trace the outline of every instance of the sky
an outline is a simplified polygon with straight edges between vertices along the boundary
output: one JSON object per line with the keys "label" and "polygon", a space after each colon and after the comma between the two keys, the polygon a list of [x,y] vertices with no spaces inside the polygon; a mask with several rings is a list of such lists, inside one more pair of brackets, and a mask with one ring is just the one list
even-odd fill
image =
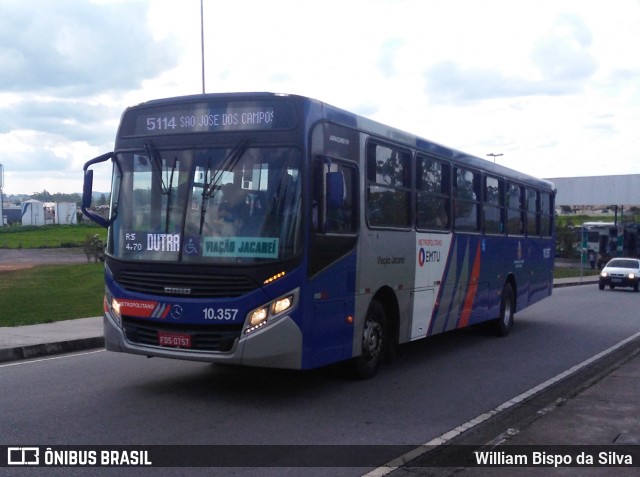
{"label": "sky", "polygon": [[[321,0],[203,0],[205,92],[268,91],[309,96],[450,147],[482,157],[535,176],[546,178],[640,173],[640,0]],[[112,149],[118,122],[124,108],[152,99],[202,93],[200,0],[0,0],[0,162],[4,167],[4,194],[30,194],[41,191],[71,193],[82,191],[82,168],[85,162]],[[94,190],[109,191],[110,178],[105,173],[95,178]]]}

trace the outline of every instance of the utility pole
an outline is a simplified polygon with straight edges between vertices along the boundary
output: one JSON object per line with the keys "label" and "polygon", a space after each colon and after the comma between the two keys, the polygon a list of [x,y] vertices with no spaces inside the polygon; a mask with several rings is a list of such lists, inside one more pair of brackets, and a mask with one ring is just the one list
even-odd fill
{"label": "utility pole", "polygon": [[204,24],[203,1],[205,0],[200,0],[200,9],[201,31],[201,54],[202,76],[202,94],[205,94],[205,67],[204,44]]}
{"label": "utility pole", "polygon": [[496,162],[496,157],[497,157],[503,156],[503,153],[493,154],[495,153],[488,153],[487,156],[489,156],[493,157],[494,163]]}
{"label": "utility pole", "polygon": [[0,227],[4,226],[4,220],[3,199],[3,190],[4,180],[4,171],[3,166],[0,162]]}

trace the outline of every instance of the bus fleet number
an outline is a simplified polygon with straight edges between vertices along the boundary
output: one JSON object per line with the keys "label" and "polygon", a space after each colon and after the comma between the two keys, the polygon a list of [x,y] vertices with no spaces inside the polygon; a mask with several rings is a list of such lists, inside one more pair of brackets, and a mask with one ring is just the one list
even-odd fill
{"label": "bus fleet number", "polygon": [[234,320],[238,312],[238,309],[224,308],[207,308],[203,309],[204,319],[209,320],[215,320],[230,321]]}

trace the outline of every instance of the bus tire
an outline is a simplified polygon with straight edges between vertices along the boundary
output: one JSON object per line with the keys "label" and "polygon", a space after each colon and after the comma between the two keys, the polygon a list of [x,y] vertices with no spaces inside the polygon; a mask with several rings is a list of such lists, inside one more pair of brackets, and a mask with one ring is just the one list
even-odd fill
{"label": "bus tire", "polygon": [[511,332],[514,323],[515,305],[515,298],[513,288],[510,283],[506,283],[503,288],[501,296],[500,311],[500,315],[495,324],[495,331],[498,336],[505,337]]}
{"label": "bus tire", "polygon": [[370,305],[365,318],[362,335],[362,347],[361,354],[353,359],[353,370],[356,377],[360,379],[368,379],[376,375],[383,360],[384,360],[387,341],[387,321],[384,308],[379,301],[373,300]]}

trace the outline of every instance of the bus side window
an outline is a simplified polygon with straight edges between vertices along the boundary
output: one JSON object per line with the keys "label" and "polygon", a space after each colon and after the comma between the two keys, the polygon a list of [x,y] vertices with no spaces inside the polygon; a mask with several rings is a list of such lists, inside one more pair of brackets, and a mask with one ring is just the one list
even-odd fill
{"label": "bus side window", "polygon": [[504,223],[503,181],[494,177],[486,176],[484,179],[484,198],[483,207],[484,229],[485,233],[492,234],[503,234],[505,230]]}
{"label": "bus side window", "polygon": [[518,185],[511,183],[509,183],[507,187],[507,233],[510,235],[524,235],[524,207],[525,201],[524,188]]}
{"label": "bus side window", "polygon": [[352,234],[357,232],[357,210],[356,206],[357,176],[355,168],[339,162],[328,162],[318,161],[315,171],[314,192],[312,211],[312,218],[313,228],[317,233],[338,234]]}
{"label": "bus side window", "polygon": [[552,235],[553,207],[551,197],[549,193],[544,192],[540,194],[541,216],[541,235],[545,237],[549,237]]}
{"label": "bus side window", "polygon": [[366,214],[368,224],[373,227],[383,227],[408,228],[411,223],[411,173],[410,160],[411,156],[409,152],[400,150],[370,142],[366,149],[367,179],[367,187],[366,196],[367,204]]}
{"label": "bus side window", "polygon": [[480,178],[480,174],[472,171],[459,168],[454,168],[454,227],[456,230],[473,231],[478,231],[480,224],[479,216]]}
{"label": "bus side window", "polygon": [[539,216],[540,218],[539,209],[538,192],[532,189],[527,189],[527,235],[531,236],[535,236],[540,235],[539,230]]}
{"label": "bus side window", "polygon": [[425,229],[446,230],[450,228],[450,164],[432,158],[418,156],[417,161],[416,186],[416,229]]}

